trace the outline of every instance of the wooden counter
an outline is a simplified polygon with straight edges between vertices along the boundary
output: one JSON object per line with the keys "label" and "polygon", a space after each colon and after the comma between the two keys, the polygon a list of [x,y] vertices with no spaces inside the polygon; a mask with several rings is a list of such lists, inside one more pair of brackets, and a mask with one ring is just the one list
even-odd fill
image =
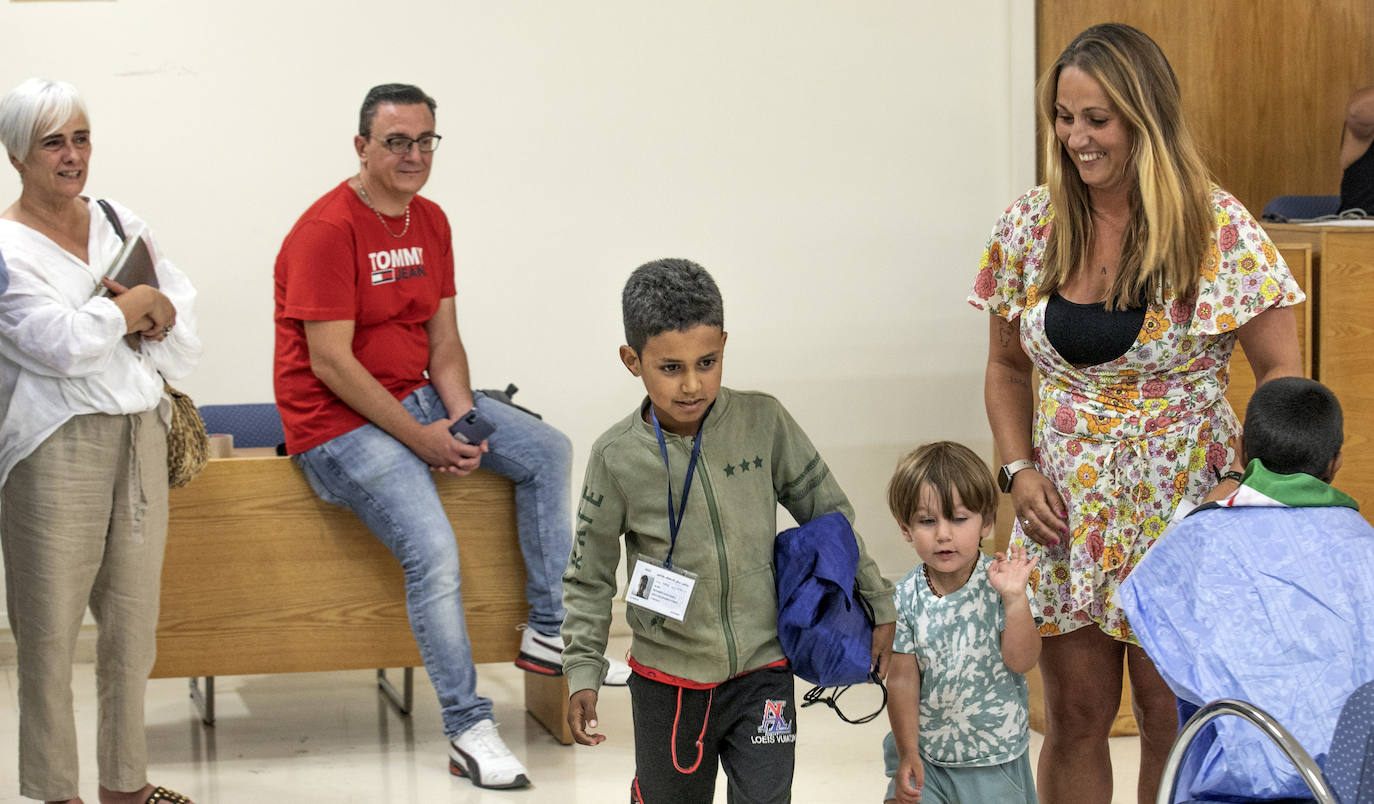
{"label": "wooden counter", "polygon": [[[422,664],[407,618],[403,577],[399,563],[351,511],[321,501],[291,459],[278,457],[213,459],[189,486],[172,490],[155,664],[151,677],[189,677],[336,670],[416,667]],[[433,476],[453,527],[460,550],[464,609],[475,662],[513,662],[519,650],[519,626],[527,621],[524,564],[517,540],[513,487],[508,479],[480,469],[465,478],[438,473]],[[564,744],[571,742],[565,720],[567,694],[564,679],[526,674],[527,709]]]}

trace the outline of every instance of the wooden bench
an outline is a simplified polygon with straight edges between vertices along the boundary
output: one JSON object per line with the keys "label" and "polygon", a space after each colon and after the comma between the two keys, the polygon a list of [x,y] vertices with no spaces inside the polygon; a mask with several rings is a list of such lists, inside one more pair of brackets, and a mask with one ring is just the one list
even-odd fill
{"label": "wooden bench", "polygon": [[[162,583],[154,678],[188,677],[206,724],[213,725],[213,676],[406,667],[406,696],[400,696],[378,669],[379,685],[404,713],[412,696],[411,668],[423,665],[406,614],[402,568],[351,511],[321,501],[292,460],[282,457],[237,457],[213,460],[189,486],[171,491],[169,528]],[[525,570],[518,544],[512,483],[504,477],[481,470],[462,478],[436,473],[434,478],[459,543],[465,616],[475,662],[511,662],[516,658],[521,638],[517,626],[526,622]],[[565,679],[525,673],[525,709],[562,744],[572,743],[566,720],[568,692]],[[200,694],[197,677],[206,677],[206,693]]]}

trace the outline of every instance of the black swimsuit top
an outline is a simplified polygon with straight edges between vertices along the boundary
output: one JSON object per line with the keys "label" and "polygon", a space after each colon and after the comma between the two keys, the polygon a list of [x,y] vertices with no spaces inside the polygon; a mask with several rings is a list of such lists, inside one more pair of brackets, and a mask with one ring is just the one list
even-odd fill
{"label": "black swimsuit top", "polygon": [[1357,160],[1347,167],[1343,173],[1340,190],[1341,203],[1339,208],[1343,211],[1356,208],[1363,209],[1367,214],[1374,215],[1374,143]]}
{"label": "black swimsuit top", "polygon": [[1108,311],[1102,303],[1079,304],[1065,299],[1056,292],[1048,298],[1045,319],[1046,336],[1053,348],[1068,362],[1076,366],[1100,365],[1115,360],[1128,352],[1137,340],[1145,319],[1147,305],[1142,304],[1118,311]]}

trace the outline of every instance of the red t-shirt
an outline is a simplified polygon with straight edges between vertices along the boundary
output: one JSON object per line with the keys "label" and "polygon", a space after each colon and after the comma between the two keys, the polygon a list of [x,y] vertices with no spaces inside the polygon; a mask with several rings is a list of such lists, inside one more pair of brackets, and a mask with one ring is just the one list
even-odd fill
{"label": "red t-shirt", "polygon": [[[436,312],[441,299],[455,295],[451,232],[446,216],[436,204],[417,195],[410,204],[411,223],[405,237],[392,237],[372,209],[362,203],[346,181],[319,199],[302,215],[284,241],[275,264],[275,331],[274,388],[290,454],[302,452],[367,423],[312,373],[303,321],[354,320],[353,352],[362,365],[398,400],[425,385],[430,346],[424,325]],[[405,218],[386,218],[391,232],[402,231]]]}

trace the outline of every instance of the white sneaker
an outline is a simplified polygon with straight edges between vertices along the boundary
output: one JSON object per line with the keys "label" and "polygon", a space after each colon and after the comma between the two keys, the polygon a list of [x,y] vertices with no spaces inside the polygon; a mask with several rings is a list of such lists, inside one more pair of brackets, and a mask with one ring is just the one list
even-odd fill
{"label": "white sneaker", "polygon": [[609,664],[603,684],[605,686],[627,686],[628,680],[632,671],[629,665],[622,661],[607,656]]}
{"label": "white sneaker", "polygon": [[525,767],[520,762],[509,750],[502,740],[494,723],[489,719],[483,719],[450,742],[450,774],[466,777],[478,788],[501,789],[523,788],[530,784]]}
{"label": "white sneaker", "polygon": [[[562,676],[562,655],[565,645],[561,635],[547,636],[540,634],[526,625],[521,625],[522,635],[520,651],[515,662],[516,666],[527,671],[550,676]],[[632,669],[624,662],[607,656],[609,666],[603,684],[607,686],[626,686]]]}
{"label": "white sneaker", "polygon": [[516,666],[527,671],[549,676],[562,676],[562,653],[564,645],[561,635],[546,636],[539,633],[525,625],[521,625],[522,635],[520,650],[515,662]]}

